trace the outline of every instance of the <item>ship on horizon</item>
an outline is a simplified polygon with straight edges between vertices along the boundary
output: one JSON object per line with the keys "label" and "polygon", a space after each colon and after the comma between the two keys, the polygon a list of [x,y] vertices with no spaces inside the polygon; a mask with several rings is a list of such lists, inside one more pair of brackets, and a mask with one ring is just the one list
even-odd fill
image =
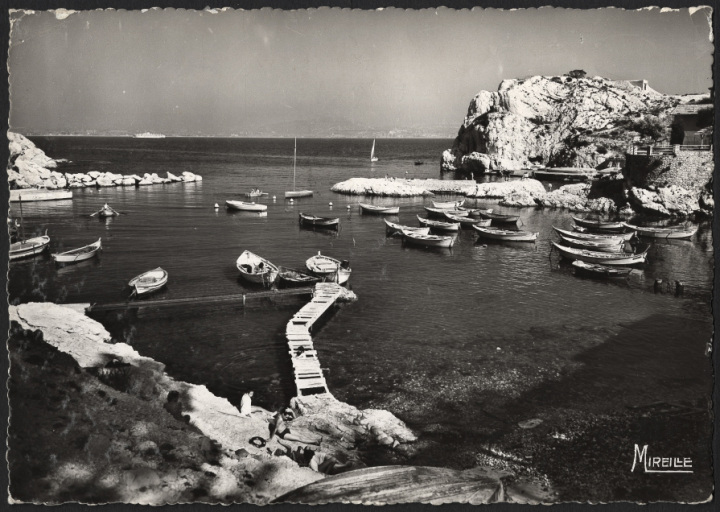
{"label": "ship on horizon", "polygon": [[142,133],[136,134],[132,137],[137,138],[165,138],[165,135],[156,133],[148,132],[144,132]]}

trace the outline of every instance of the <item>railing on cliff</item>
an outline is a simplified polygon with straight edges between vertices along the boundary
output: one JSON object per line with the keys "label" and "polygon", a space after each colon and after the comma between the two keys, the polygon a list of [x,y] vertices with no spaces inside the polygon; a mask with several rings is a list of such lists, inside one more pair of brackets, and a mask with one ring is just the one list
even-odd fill
{"label": "railing on cliff", "polygon": [[633,144],[629,151],[629,154],[634,155],[676,155],[682,152],[705,151],[712,151],[713,147],[712,145],[639,145]]}

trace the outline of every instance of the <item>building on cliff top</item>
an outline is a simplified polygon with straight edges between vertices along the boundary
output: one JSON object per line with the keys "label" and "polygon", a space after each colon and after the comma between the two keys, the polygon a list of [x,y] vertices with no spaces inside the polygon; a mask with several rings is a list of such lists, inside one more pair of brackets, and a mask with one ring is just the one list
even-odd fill
{"label": "building on cliff top", "polygon": [[648,81],[644,79],[641,79],[637,80],[628,80],[628,82],[632,85],[637,87],[644,91],[648,90],[649,86]]}

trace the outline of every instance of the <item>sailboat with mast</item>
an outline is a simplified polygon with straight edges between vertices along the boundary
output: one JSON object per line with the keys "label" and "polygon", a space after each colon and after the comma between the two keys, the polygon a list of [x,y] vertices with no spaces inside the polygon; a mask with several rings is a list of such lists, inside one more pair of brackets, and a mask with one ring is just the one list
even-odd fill
{"label": "sailboat with mast", "polygon": [[44,251],[48,248],[50,241],[50,237],[46,234],[42,236],[26,239],[25,236],[22,208],[22,197],[19,198],[20,206],[20,230],[21,234],[20,241],[10,244],[9,259],[13,260],[31,256],[38,254]]}
{"label": "sailboat with mast", "polygon": [[295,137],[294,151],[293,166],[293,191],[285,191],[285,199],[290,198],[309,197],[313,196],[313,191],[309,190],[296,190],[296,165],[297,145],[297,141]]}
{"label": "sailboat with mast", "polygon": [[371,150],[371,154],[370,158],[371,162],[375,162],[379,160],[378,159],[375,155],[375,139],[373,139],[373,142]]}

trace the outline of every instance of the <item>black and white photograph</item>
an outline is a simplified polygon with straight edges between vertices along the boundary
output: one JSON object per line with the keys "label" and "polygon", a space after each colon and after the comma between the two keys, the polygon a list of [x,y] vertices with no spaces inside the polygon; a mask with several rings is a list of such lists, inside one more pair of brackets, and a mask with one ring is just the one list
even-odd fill
{"label": "black and white photograph", "polygon": [[260,7],[236,2],[121,9],[109,3],[26,5],[20,0],[6,4],[8,136],[6,176],[7,253],[7,502],[11,504],[311,504],[536,504],[665,503],[710,506],[714,496],[714,326],[714,5],[621,6],[586,9],[555,6],[503,8],[327,6]]}

